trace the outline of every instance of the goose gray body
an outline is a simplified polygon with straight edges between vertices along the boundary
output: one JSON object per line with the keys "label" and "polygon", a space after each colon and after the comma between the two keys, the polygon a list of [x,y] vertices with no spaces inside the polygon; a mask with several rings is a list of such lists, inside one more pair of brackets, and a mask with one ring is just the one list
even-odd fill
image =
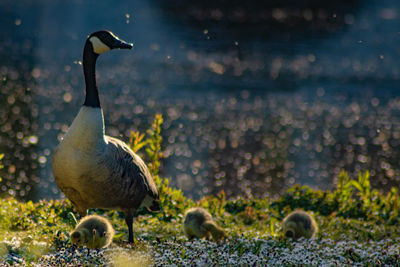
{"label": "goose gray body", "polygon": [[[93,144],[88,140],[94,136],[89,129],[84,133],[79,134],[77,138],[74,138],[74,122],[68,133],[62,142],[55,151],[53,157],[53,171],[56,183],[63,192],[71,201],[76,207],[81,216],[86,214],[86,210],[90,208],[102,208],[107,209],[111,208],[123,211],[139,208],[146,196],[154,199],[158,198],[158,194],[151,176],[144,162],[123,142],[115,138],[105,135],[99,138],[97,142]],[[78,116],[79,120],[83,112],[92,116],[95,111],[94,108],[82,107]]]}
{"label": "goose gray body", "polygon": [[[52,162],[53,175],[58,186],[65,195],[75,206],[81,216],[86,215],[88,208],[116,209],[125,212],[129,232],[129,241],[133,243],[133,235],[132,224],[135,211],[142,206],[154,212],[159,209],[159,200],[158,193],[151,175],[142,159],[138,156],[123,142],[115,138],[105,135],[103,113],[100,105],[95,77],[95,63],[98,55],[95,51],[102,53],[114,48],[110,44],[115,36],[106,31],[93,33],[86,42],[84,52],[84,69],[86,85],[86,97],[85,102],[62,141],[53,153]],[[131,48],[129,47],[115,47],[119,48]]]}

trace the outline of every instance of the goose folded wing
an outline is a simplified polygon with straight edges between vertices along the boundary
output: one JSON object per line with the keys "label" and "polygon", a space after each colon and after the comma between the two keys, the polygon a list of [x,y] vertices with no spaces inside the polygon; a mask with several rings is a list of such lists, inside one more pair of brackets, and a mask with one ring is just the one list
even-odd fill
{"label": "goose folded wing", "polygon": [[151,175],[147,167],[141,158],[132,151],[124,142],[112,137],[106,136],[106,140],[108,141],[107,148],[108,155],[111,159],[108,164],[113,171],[112,172],[113,180],[122,184],[124,192],[129,199],[138,199],[143,198],[148,195],[155,199],[158,199],[158,192]]}

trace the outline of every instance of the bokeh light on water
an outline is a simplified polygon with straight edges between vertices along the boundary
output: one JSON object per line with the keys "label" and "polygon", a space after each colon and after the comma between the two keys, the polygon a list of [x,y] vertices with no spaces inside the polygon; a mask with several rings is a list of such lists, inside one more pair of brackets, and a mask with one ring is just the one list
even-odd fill
{"label": "bokeh light on water", "polygon": [[4,169],[0,170],[0,191],[2,196],[13,195],[26,199],[52,198],[61,196],[51,175],[51,153],[68,128],[83,102],[84,90],[81,56],[85,35],[99,29],[110,29],[122,38],[135,43],[134,51],[113,51],[101,56],[98,62],[98,82],[105,118],[107,134],[127,140],[131,130],[146,131],[157,112],[163,114],[165,122],[163,128],[165,155],[161,172],[188,195],[196,198],[223,190],[230,196],[252,194],[256,196],[277,195],[296,182],[324,189],[332,187],[339,170],[344,169],[354,174],[361,170],[371,170],[373,185],[381,190],[400,183],[400,95],[398,91],[400,75],[400,2],[393,0],[353,1],[349,4],[301,6],[291,7],[274,4],[267,6],[237,4],[233,7],[219,6],[220,1],[206,2],[199,6],[188,1],[149,1],[120,1],[113,3],[48,1],[8,3],[0,3],[1,22],[0,57],[1,92],[0,103],[0,150],[5,153]]}

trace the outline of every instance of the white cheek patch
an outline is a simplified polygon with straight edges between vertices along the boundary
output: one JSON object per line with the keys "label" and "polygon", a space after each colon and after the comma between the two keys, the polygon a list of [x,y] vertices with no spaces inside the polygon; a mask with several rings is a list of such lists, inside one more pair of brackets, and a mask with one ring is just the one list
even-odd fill
{"label": "white cheek patch", "polygon": [[89,39],[93,46],[93,49],[96,54],[101,54],[110,50],[111,49],[96,37],[94,36]]}

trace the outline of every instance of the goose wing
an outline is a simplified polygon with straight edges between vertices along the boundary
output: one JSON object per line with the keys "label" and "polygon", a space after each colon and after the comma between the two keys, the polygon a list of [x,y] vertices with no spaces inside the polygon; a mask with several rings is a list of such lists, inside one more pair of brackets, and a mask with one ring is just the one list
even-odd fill
{"label": "goose wing", "polygon": [[122,141],[112,137],[106,136],[105,137],[107,144],[107,157],[111,157],[108,162],[109,170],[112,170],[111,175],[114,181],[123,185],[122,191],[127,198],[135,202],[142,201],[145,196],[148,195],[156,200],[159,198],[158,192],[151,175],[147,167],[141,158],[137,155]]}

